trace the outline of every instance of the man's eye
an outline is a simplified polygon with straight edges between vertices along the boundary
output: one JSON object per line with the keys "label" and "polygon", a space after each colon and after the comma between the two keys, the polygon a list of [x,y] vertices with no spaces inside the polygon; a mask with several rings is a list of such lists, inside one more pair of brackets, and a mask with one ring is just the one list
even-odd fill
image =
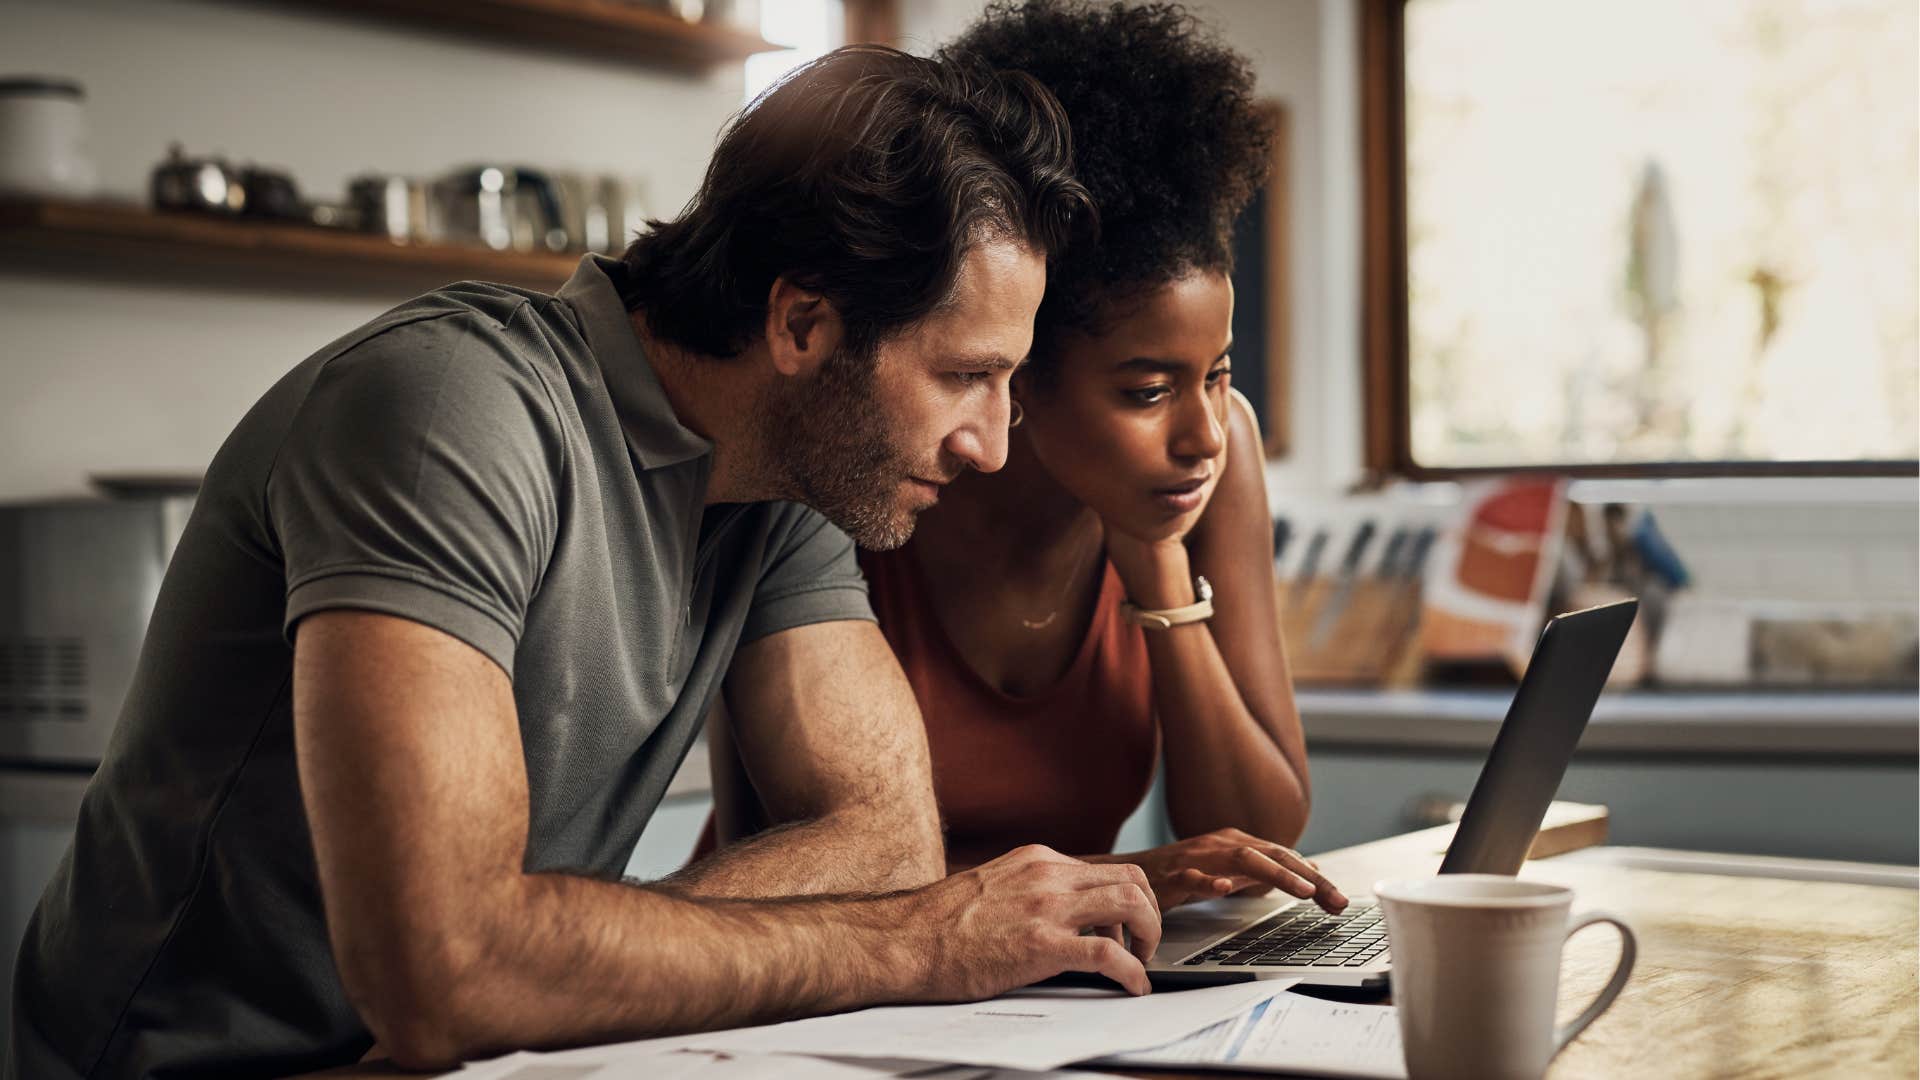
{"label": "man's eye", "polygon": [[1157,403],[1170,393],[1170,388],[1163,386],[1150,386],[1126,391],[1127,395],[1140,403],[1149,405]]}
{"label": "man's eye", "polygon": [[984,381],[989,378],[990,373],[986,371],[963,371],[954,373],[956,380],[964,386],[970,386]]}
{"label": "man's eye", "polygon": [[1225,382],[1230,379],[1231,369],[1223,367],[1210,372],[1207,378],[1207,384],[1210,388]]}

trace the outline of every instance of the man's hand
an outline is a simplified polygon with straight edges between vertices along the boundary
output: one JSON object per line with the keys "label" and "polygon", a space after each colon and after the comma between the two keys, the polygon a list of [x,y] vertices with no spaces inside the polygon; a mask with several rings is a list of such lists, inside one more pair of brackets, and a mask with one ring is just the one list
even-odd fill
{"label": "man's hand", "polygon": [[1131,864],[1093,865],[1032,844],[901,897],[906,915],[900,932],[926,943],[925,954],[931,961],[927,999],[939,1001],[977,1000],[1071,971],[1102,974],[1138,996],[1151,990],[1143,963],[1152,956],[1161,936],[1159,911],[1143,870]]}
{"label": "man's hand", "polygon": [[1241,892],[1264,891],[1271,887],[1301,898],[1311,898],[1328,912],[1339,913],[1349,901],[1311,862],[1292,849],[1232,828],[1225,828],[1136,853],[1091,857],[1097,861],[1114,861],[1142,868],[1162,909]]}

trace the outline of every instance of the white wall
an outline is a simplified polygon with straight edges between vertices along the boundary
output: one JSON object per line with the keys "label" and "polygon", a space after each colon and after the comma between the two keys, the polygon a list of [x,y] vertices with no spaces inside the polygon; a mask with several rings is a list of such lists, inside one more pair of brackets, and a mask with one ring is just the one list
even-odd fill
{"label": "white wall", "polygon": [[[6,0],[0,72],[62,75],[83,82],[93,151],[106,195],[143,201],[149,169],[176,139],[189,150],[290,169],[307,193],[337,197],[350,175],[369,170],[430,174],[482,160],[647,175],[656,210],[670,212],[691,196],[721,124],[741,104],[741,69],[727,65],[706,76],[683,76],[530,47],[516,48],[289,8],[208,0]],[[200,470],[240,415],[279,374],[331,339],[404,298],[394,294],[298,295],[270,288],[241,291],[22,269],[0,265],[0,500],[82,490],[92,470]]]}
{"label": "white wall", "polygon": [[984,6],[981,0],[899,0],[902,47],[913,53],[924,55],[960,32],[980,13]]}

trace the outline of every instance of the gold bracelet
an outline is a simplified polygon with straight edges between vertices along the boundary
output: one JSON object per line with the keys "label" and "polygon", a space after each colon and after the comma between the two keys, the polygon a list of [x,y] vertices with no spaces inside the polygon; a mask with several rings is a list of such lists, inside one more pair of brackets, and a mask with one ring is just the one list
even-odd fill
{"label": "gold bracelet", "polygon": [[1196,575],[1194,585],[1197,601],[1193,604],[1167,609],[1143,609],[1129,602],[1122,602],[1121,613],[1127,620],[1148,629],[1168,630],[1176,626],[1206,620],[1213,615],[1213,589],[1205,577]]}

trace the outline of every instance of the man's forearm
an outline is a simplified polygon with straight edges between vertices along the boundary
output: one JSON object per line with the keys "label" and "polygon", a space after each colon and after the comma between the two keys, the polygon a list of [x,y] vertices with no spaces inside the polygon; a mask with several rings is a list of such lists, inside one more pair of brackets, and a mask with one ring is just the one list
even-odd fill
{"label": "man's forearm", "polygon": [[722,898],[758,898],[871,893],[917,888],[942,876],[946,862],[938,830],[926,823],[904,828],[901,816],[868,808],[839,811],[816,819],[779,826],[742,841],[729,844],[661,882],[662,886],[690,896]]}
{"label": "man's forearm", "polygon": [[558,874],[530,874],[503,886],[464,933],[444,934],[448,964],[432,973],[441,992],[415,998],[397,1030],[375,1032],[405,1064],[437,1065],[505,1048],[569,1045],[729,1027],[923,996],[927,951],[904,929],[912,896],[762,901],[694,900],[662,890]]}
{"label": "man's forearm", "polygon": [[[866,893],[922,886],[943,876],[944,854],[926,738],[912,690],[884,638],[872,622],[847,621],[802,627],[762,638],[736,655],[723,703],[717,703],[708,719],[717,833],[726,847],[670,879],[670,885],[697,896],[750,897]],[[749,835],[758,837],[742,846],[732,843]]]}

